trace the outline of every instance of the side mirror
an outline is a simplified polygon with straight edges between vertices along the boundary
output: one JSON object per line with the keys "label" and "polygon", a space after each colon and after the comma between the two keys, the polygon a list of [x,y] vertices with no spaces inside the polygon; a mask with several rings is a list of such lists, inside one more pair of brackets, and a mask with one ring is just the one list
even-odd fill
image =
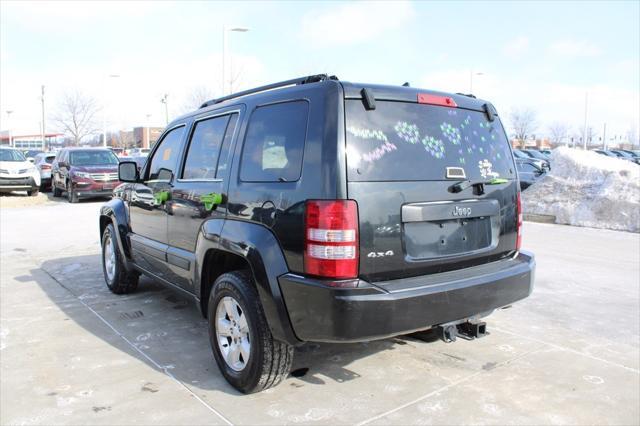
{"label": "side mirror", "polygon": [[166,168],[161,168],[158,170],[157,179],[159,181],[163,181],[170,182],[173,178],[173,172],[170,170]]}
{"label": "side mirror", "polygon": [[139,173],[137,163],[133,161],[121,161],[118,166],[118,177],[120,181],[124,182],[137,183],[139,180]]}

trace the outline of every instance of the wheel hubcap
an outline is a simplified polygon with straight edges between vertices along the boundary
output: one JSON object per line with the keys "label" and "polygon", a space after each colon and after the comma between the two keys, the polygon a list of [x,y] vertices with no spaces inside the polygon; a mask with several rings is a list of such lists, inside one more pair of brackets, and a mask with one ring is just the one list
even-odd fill
{"label": "wheel hubcap", "polygon": [[105,245],[103,257],[104,257],[105,271],[108,279],[111,284],[115,275],[116,267],[115,250],[112,238],[108,235]]}
{"label": "wheel hubcap", "polygon": [[221,353],[225,361],[229,367],[236,371],[240,371],[245,368],[250,357],[251,347],[248,322],[244,312],[236,300],[232,297],[223,297],[218,303],[215,320],[216,330],[216,338]]}

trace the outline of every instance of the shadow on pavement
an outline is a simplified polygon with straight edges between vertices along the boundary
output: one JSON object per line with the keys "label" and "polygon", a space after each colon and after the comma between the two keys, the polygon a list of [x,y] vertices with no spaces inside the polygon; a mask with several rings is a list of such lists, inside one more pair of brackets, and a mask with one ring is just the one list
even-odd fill
{"label": "shadow on pavement", "polygon": [[[210,346],[206,320],[202,317],[194,300],[183,294],[163,286],[143,276],[137,291],[128,295],[117,295],[110,293],[104,282],[100,256],[96,254],[46,260],[40,267],[57,281],[55,288],[51,280],[42,278],[34,269],[29,276],[16,277],[19,281],[34,280],[67,316],[91,334],[139,359],[155,369],[166,370],[179,380],[186,384],[206,390],[215,390],[236,395],[240,395],[222,377],[214,361]],[[326,344],[308,343],[296,349],[291,376],[299,379],[289,384],[295,387],[305,386],[298,381],[313,385],[323,385],[328,382],[342,383],[358,379],[360,375],[347,368],[352,362],[385,351],[394,350],[410,341],[420,344],[423,339],[417,340],[408,335],[374,342],[347,344]],[[62,286],[94,311],[138,349],[144,356],[119,339],[114,339],[114,334],[96,315],[87,315],[86,309],[78,309],[78,303],[70,303],[70,297],[61,298],[58,286]]]}

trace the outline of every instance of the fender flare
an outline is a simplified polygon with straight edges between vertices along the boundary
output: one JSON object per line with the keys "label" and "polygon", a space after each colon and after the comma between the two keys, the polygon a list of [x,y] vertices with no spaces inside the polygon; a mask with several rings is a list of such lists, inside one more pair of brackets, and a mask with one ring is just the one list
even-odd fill
{"label": "fender flare", "polygon": [[127,235],[129,231],[129,223],[127,210],[123,200],[118,198],[113,198],[102,206],[101,205],[100,212],[99,228],[100,234],[100,242],[102,239],[103,226],[102,226],[104,218],[107,218],[113,225],[116,230],[116,238],[119,250],[124,254],[125,266],[129,271],[132,268],[130,264],[131,257],[131,253],[127,238]]}
{"label": "fender flare", "polygon": [[196,258],[194,272],[194,290],[197,297],[209,297],[202,295],[203,284],[201,276],[207,253],[210,249],[214,249],[241,257],[249,264],[269,327],[274,338],[297,346],[302,342],[295,336],[278,282],[278,277],[289,272],[285,258],[279,243],[274,234],[265,226],[244,221],[224,219],[211,219],[203,224],[196,247]]}

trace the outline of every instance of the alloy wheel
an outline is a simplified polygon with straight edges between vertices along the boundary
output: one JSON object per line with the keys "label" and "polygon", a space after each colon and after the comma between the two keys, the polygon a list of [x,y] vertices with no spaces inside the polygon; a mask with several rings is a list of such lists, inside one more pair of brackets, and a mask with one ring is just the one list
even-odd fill
{"label": "alloy wheel", "polygon": [[246,366],[250,356],[251,350],[251,343],[249,326],[247,321],[247,317],[238,302],[233,297],[227,296],[219,300],[216,310],[215,322],[216,338],[220,352],[227,365],[235,371],[242,371]]}

